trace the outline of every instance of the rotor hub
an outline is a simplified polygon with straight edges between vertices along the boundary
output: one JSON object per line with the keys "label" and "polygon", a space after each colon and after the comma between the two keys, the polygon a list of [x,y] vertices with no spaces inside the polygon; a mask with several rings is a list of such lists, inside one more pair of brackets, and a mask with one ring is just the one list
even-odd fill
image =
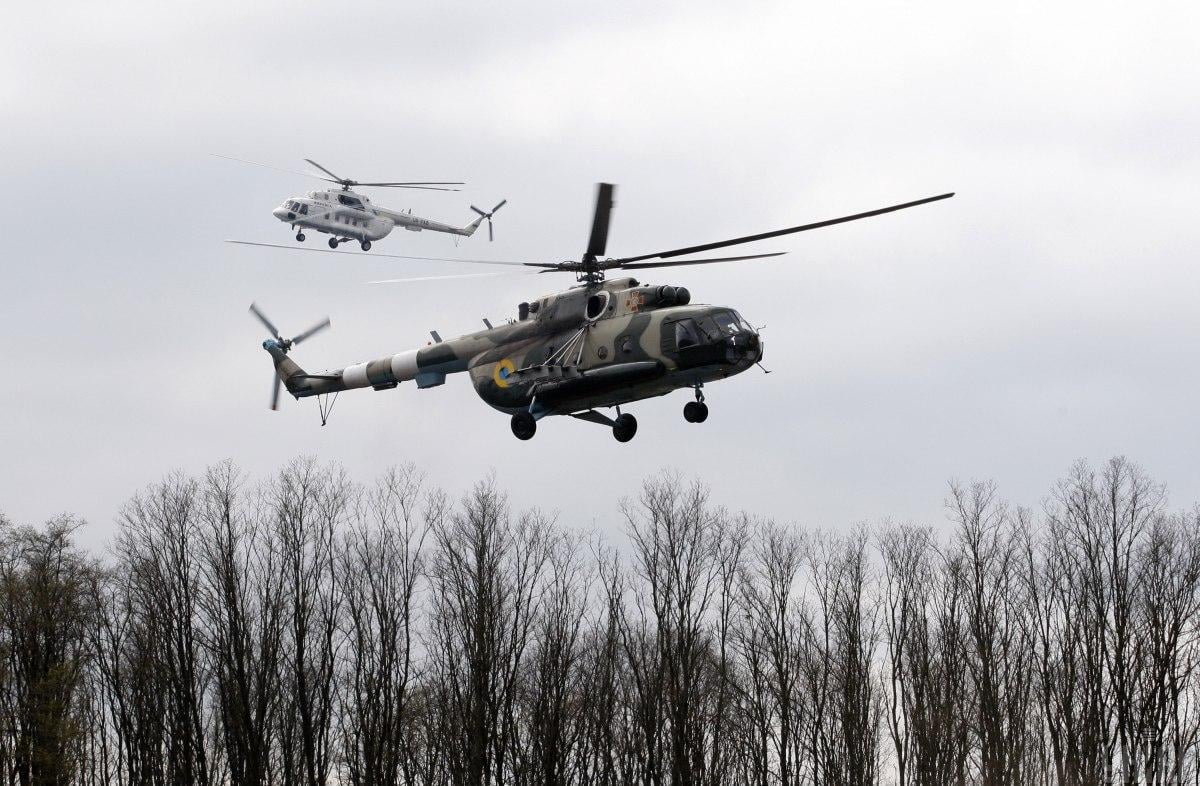
{"label": "rotor hub", "polygon": [[289,351],[294,341],[277,337],[264,340],[262,345],[265,350],[269,351],[273,349],[277,349],[285,354]]}

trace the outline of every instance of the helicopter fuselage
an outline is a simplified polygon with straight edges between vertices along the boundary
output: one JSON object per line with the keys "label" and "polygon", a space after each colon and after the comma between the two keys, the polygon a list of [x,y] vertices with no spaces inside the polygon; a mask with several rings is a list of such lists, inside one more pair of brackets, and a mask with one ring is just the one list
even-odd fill
{"label": "helicopter fuselage", "polygon": [[480,218],[462,227],[454,226],[415,215],[410,211],[404,212],[373,205],[368,196],[346,189],[309,192],[306,196],[289,198],[271,212],[274,217],[298,231],[298,239],[303,238],[303,231],[307,229],[368,244],[386,237],[397,227],[413,231],[431,231],[470,237],[482,222]]}
{"label": "helicopter fuselage", "polygon": [[668,286],[643,286],[633,279],[621,279],[577,288],[520,305],[519,320],[406,352],[317,374],[306,374],[282,352],[273,351],[277,369],[289,391],[298,398],[366,387],[384,390],[411,379],[419,389],[441,385],[449,374],[468,372],[476,392],[489,406],[506,413],[528,412],[535,417],[572,414],[667,394],[679,388],[693,388],[743,372],[762,359],[763,347],[757,332],[731,307],[691,304],[687,290]]}

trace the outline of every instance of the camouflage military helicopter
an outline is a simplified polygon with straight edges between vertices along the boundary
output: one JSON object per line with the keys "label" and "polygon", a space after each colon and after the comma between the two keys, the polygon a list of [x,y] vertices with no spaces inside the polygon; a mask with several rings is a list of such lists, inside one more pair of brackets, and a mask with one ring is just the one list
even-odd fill
{"label": "camouflage military helicopter", "polygon": [[[620,406],[685,388],[695,392],[682,411],[687,422],[703,423],[709,415],[703,385],[739,374],[763,360],[764,344],[758,332],[733,307],[692,304],[690,292],[682,286],[643,284],[631,276],[606,280],[606,272],[729,262],[777,256],[783,252],[696,258],[689,255],[876,216],[949,198],[949,193],[838,218],[728,240],[621,258],[605,258],[615,186],[603,183],[599,185],[588,247],[579,261],[533,263],[456,260],[574,274],[579,283],[573,288],[520,303],[515,321],[444,341],[435,331],[429,346],[329,371],[309,374],[288,356],[289,349],[331,324],[327,319],[288,340],[254,303],[250,309],[272,335],[262,345],[274,362],[276,373],[270,408],[277,409],[281,384],[296,398],[323,396],[322,424],[328,416],[329,394],[360,388],[386,390],[411,380],[421,389],[443,385],[448,374],[467,372],[482,401],[511,417],[511,431],[520,440],[532,439],[542,418],[562,414],[610,427],[616,440],[627,443],[637,433],[638,421]],[[600,412],[615,407],[615,418]]]}

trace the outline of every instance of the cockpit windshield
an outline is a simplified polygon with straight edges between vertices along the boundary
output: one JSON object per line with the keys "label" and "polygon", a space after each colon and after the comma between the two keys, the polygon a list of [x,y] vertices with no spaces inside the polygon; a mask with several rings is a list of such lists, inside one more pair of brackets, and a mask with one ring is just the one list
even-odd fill
{"label": "cockpit windshield", "polygon": [[745,320],[735,311],[721,311],[713,314],[711,319],[720,335],[731,335],[741,332],[753,332],[753,330]]}

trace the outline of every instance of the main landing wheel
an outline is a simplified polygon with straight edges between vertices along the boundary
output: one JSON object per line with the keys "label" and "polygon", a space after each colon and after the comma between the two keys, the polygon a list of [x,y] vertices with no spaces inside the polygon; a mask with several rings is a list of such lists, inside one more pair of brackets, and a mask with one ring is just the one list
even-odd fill
{"label": "main landing wheel", "polygon": [[298,242],[304,242],[306,238],[306,236],[301,232],[295,236],[295,237]]}
{"label": "main landing wheel", "polygon": [[360,245],[361,249],[365,252],[370,250],[373,244],[369,241],[362,241]]}
{"label": "main landing wheel", "polygon": [[635,417],[631,414],[625,413],[616,418],[613,428],[613,434],[616,440],[623,443],[631,440],[636,435],[638,423]]}
{"label": "main landing wheel", "polygon": [[699,401],[694,401],[686,404],[683,411],[685,420],[692,423],[702,423],[707,419],[709,412],[706,404]]}
{"label": "main landing wheel", "polygon": [[339,241],[335,238],[329,238],[328,244],[331,249],[337,249]]}
{"label": "main landing wheel", "polygon": [[522,411],[513,415],[511,421],[511,428],[514,435],[521,440],[528,440],[532,438],[536,432],[536,420],[528,411]]}

